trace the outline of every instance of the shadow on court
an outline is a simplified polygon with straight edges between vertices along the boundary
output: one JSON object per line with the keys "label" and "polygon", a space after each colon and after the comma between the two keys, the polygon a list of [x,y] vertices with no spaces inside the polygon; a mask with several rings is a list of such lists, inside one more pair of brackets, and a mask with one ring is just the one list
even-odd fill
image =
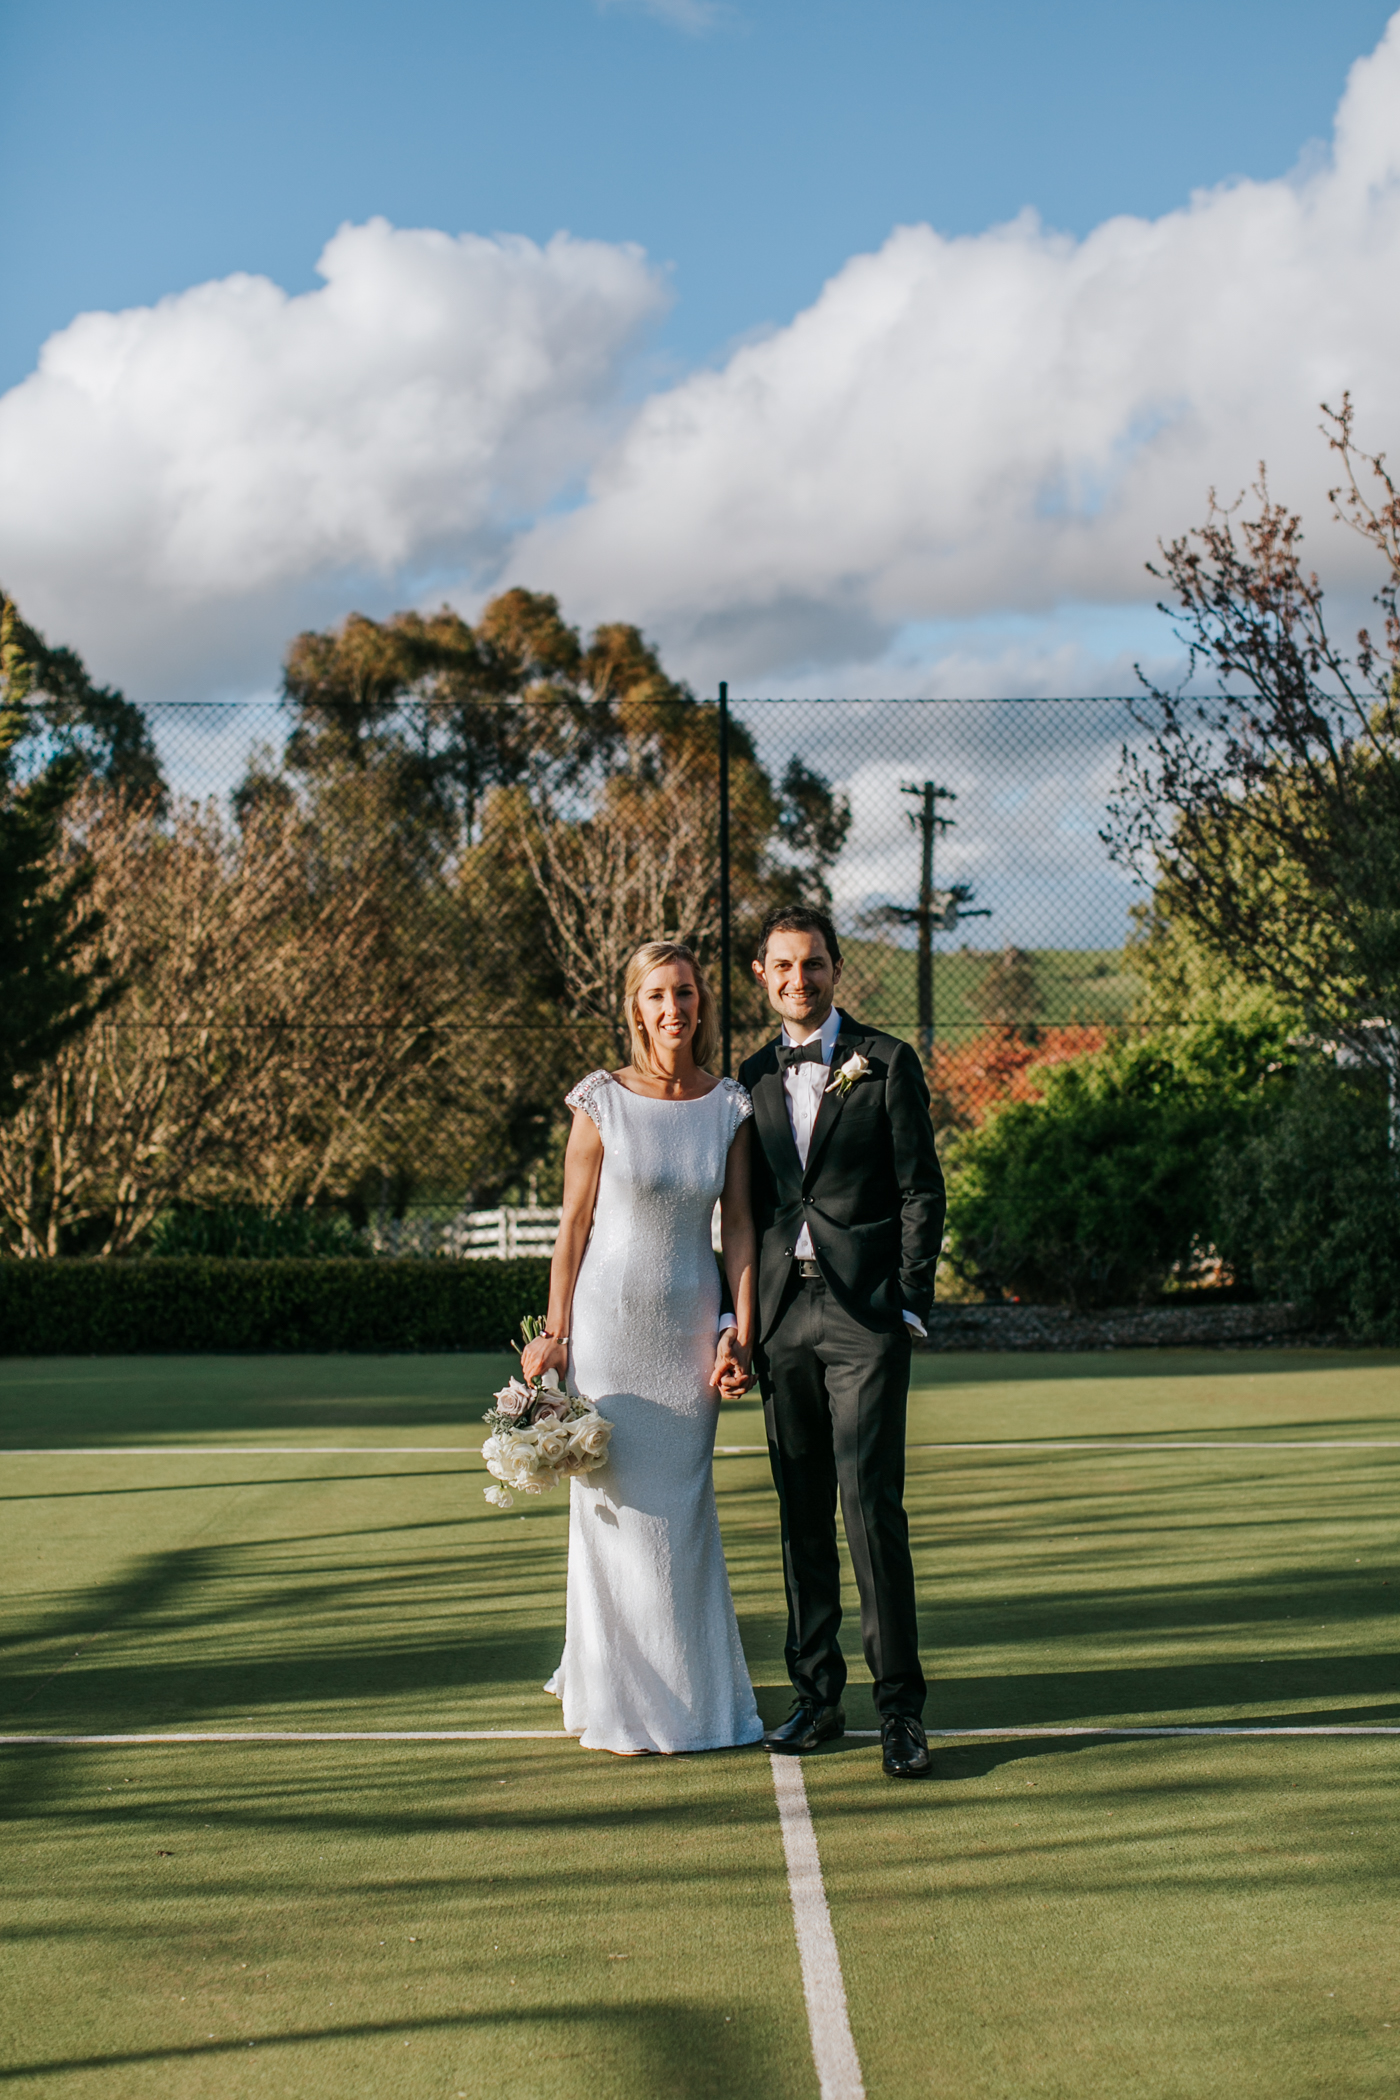
{"label": "shadow on court", "polygon": [[509,1375],[515,1360],[506,1353],[414,1356],[187,1356],[75,1359],[3,1359],[4,1378],[0,1390],[0,1447],[144,1442],[269,1433],[293,1437],[388,1430],[416,1434],[433,1431],[437,1442],[475,1441],[492,1391]]}
{"label": "shadow on court", "polygon": [[543,2029],[556,2046],[538,2052],[545,2063],[567,2060],[606,2062],[611,2089],[684,2096],[691,2100],[728,2100],[745,2091],[754,2068],[749,2047],[739,2030],[726,2034],[713,2009],[672,1997],[644,2004],[603,2006],[578,2002],[454,2014],[436,2017],[341,2024],[144,2050],[49,2058],[0,2066],[0,2083],[61,2074],[172,2064],[196,2064],[286,2052],[288,2072],[294,2072],[297,2051],[334,2042],[370,2043],[391,2038],[459,2035],[474,2052],[484,2030]]}

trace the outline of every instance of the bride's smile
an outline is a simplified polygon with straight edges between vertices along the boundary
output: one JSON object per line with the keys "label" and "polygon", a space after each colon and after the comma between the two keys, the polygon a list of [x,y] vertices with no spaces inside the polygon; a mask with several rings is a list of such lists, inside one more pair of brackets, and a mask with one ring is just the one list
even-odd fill
{"label": "bride's smile", "polygon": [[613,1074],[628,1090],[666,1100],[693,1100],[705,1097],[718,1082],[696,1057],[696,1040],[701,1018],[701,994],[691,963],[671,958],[656,964],[644,976],[632,1000],[636,1026],[644,1042],[644,1055]]}

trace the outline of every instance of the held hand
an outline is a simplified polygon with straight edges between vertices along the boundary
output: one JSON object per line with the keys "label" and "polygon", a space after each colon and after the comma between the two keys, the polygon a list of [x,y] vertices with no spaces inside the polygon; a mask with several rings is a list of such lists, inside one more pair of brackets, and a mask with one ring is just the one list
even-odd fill
{"label": "held hand", "polygon": [[722,1399],[739,1399],[749,1390],[753,1382],[750,1366],[750,1351],[739,1345],[736,1328],[730,1327],[722,1331],[717,1344],[715,1365],[709,1382],[712,1389],[718,1389]]}
{"label": "held hand", "polygon": [[529,1343],[521,1353],[522,1374],[527,1383],[532,1382],[549,1369],[555,1369],[562,1383],[566,1375],[568,1358],[566,1345],[543,1336]]}

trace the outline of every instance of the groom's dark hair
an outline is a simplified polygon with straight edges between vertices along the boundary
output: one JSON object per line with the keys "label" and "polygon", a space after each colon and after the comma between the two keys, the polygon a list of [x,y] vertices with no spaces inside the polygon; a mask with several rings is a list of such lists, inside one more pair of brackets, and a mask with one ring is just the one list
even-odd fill
{"label": "groom's dark hair", "polygon": [[820,910],[803,906],[779,906],[769,911],[762,923],[757,946],[757,957],[760,962],[764,960],[771,935],[778,932],[797,931],[820,934],[833,965],[841,962],[841,951],[832,919],[828,914]]}

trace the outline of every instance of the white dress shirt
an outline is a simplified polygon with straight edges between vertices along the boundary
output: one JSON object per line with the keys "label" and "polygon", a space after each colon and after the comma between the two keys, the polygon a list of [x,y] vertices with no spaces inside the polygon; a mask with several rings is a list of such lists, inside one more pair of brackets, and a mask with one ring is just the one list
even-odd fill
{"label": "white dress shirt", "polygon": [[[830,1068],[841,1023],[840,1013],[833,1007],[820,1032],[822,1063],[808,1062],[787,1067],[782,1074],[789,1120],[800,1162],[805,1174],[814,1129],[823,1096],[830,1082]],[[804,1220],[794,1247],[794,1258],[814,1260],[815,1252],[808,1224]],[[906,1309],[903,1314],[904,1321],[921,1337],[926,1337],[927,1330],[918,1316]],[[792,1046],[794,1040],[784,1025],[780,1042]]]}
{"label": "white dress shirt", "polygon": [[[789,1121],[801,1165],[805,1173],[809,1156],[812,1136],[822,1099],[830,1082],[830,1067],[840,1027],[840,1013],[833,1007],[820,1031],[822,1063],[808,1062],[786,1068],[782,1074]],[[813,1260],[815,1253],[808,1225],[804,1219],[794,1249],[796,1258]],[[779,1038],[784,1046],[791,1046],[794,1041],[785,1025]]]}

